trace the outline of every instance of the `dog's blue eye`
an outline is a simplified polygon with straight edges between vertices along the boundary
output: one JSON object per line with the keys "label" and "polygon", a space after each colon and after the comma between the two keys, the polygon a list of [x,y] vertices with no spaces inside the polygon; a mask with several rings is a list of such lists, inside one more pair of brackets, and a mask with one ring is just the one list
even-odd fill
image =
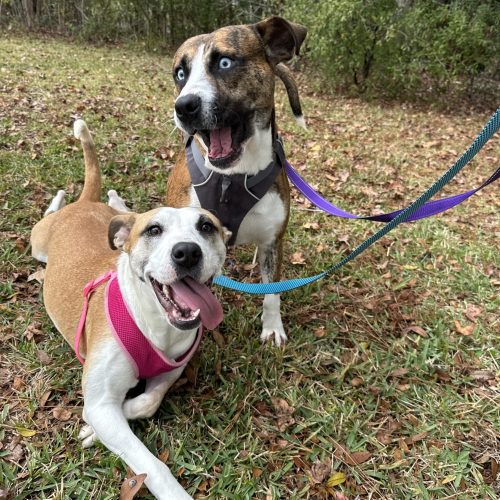
{"label": "dog's blue eye", "polygon": [[162,234],[162,229],[161,227],[157,225],[154,225],[150,227],[146,231],[148,236],[154,237],[158,236]]}
{"label": "dog's blue eye", "polygon": [[180,68],[175,72],[177,80],[181,81],[184,80],[185,76],[184,70],[181,68]]}
{"label": "dog's blue eye", "polygon": [[219,61],[219,68],[225,70],[226,70],[232,67],[233,63],[233,60],[227,57],[222,57]]}

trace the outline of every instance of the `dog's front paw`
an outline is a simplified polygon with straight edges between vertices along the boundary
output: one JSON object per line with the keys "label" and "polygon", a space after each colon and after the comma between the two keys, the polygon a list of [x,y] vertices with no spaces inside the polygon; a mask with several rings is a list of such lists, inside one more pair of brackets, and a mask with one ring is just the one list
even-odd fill
{"label": "dog's front paw", "polygon": [[93,429],[90,425],[84,425],[81,429],[78,437],[82,442],[82,447],[84,448],[88,448],[94,445],[95,443],[98,439]]}
{"label": "dog's front paw", "polygon": [[280,299],[279,295],[265,295],[263,306],[262,322],[263,328],[260,338],[262,342],[272,341],[278,347],[286,342],[287,338],[283,325],[280,312]]}
{"label": "dog's front paw", "polygon": [[272,328],[268,328],[264,327],[261,334],[260,338],[263,343],[270,341],[274,343],[278,347],[284,344],[287,340],[287,336],[282,325],[281,326]]}

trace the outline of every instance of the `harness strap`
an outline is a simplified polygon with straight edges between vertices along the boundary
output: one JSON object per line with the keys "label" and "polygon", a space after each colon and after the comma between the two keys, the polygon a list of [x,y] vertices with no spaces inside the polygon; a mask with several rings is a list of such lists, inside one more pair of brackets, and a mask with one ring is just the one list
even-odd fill
{"label": "harness strap", "polygon": [[240,225],[247,214],[257,202],[261,200],[275,182],[277,176],[285,165],[285,157],[281,140],[276,138],[274,148],[274,158],[267,167],[252,176],[241,174],[225,175],[205,167],[205,160],[193,137],[189,137],[186,143],[186,158],[192,184],[196,192],[201,207],[212,212],[232,233],[229,246],[235,243]]}
{"label": "harness strap", "polygon": [[[178,368],[187,364],[197,350],[203,336],[203,324],[198,328],[194,342],[186,352],[174,360],[169,359],[144,336],[137,326],[126,305],[120,290],[116,271],[110,271],[87,283],[83,290],[84,301],[81,314],[74,341],[74,350],[79,361],[83,365],[85,360],[80,353],[80,344],[85,326],[90,298],[95,290],[104,282],[108,282],[105,292],[105,306],[106,314],[109,325],[115,338],[124,350],[130,361],[138,378],[146,379]],[[114,296],[114,307],[110,308],[109,298]]]}
{"label": "harness strap", "polygon": [[95,289],[104,282],[107,281],[117,273],[114,271],[109,271],[86,284],[83,291],[83,295],[84,299],[81,316],[78,324],[74,341],[74,350],[77,357],[81,364],[84,365],[84,359],[79,351],[81,339],[85,325],[88,309],[90,298]]}

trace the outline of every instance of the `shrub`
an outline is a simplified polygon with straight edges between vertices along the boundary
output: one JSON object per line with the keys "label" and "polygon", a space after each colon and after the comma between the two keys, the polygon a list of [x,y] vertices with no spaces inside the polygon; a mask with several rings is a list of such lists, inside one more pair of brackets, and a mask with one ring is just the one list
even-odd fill
{"label": "shrub", "polygon": [[431,90],[434,94],[452,90],[457,87],[471,91],[478,78],[498,79],[500,46],[500,17],[494,0],[451,0],[447,1],[427,0],[341,0],[319,1],[297,0],[286,4],[284,11],[285,15],[308,26],[309,34],[306,52],[309,59],[325,74],[332,85],[358,91],[374,90],[393,96],[404,96],[424,90]]}

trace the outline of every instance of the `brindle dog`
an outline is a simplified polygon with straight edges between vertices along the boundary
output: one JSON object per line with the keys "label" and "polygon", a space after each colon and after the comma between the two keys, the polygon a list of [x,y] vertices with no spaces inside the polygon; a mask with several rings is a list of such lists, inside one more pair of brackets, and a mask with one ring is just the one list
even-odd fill
{"label": "brindle dog", "polygon": [[[263,283],[280,279],[283,237],[288,221],[290,200],[288,180],[282,166],[283,159],[277,134],[274,97],[276,75],[284,82],[295,117],[300,124],[304,125],[297,87],[288,69],[282,63],[297,54],[306,36],[306,28],[275,16],[255,24],[224,27],[212,33],[196,36],[183,43],[174,56],[173,65],[173,76],[178,92],[175,107],[174,117],[177,127],[192,139],[189,148],[196,148],[208,181],[213,177],[219,177],[222,191],[220,204],[210,207],[233,232],[232,244],[256,244]],[[174,207],[200,206],[199,192],[194,188],[193,174],[189,166],[191,150],[187,148],[180,156],[169,178],[167,188],[167,204]],[[262,340],[274,339],[276,346],[287,340],[280,314],[280,295],[267,295],[264,300]],[[237,182],[240,178],[243,186],[240,192],[254,198],[253,206],[242,216],[239,195],[230,200],[231,206],[222,207],[227,186]],[[248,187],[254,180],[267,176],[266,191],[258,195]],[[235,225],[232,216],[241,218]]]}

